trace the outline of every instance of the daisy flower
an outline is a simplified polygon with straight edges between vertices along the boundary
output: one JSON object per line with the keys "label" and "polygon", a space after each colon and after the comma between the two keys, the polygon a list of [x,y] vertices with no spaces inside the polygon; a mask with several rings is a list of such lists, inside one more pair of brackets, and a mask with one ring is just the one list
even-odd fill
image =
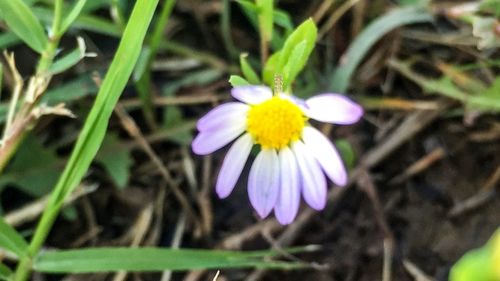
{"label": "daisy flower", "polygon": [[192,143],[193,152],[199,155],[210,154],[235,140],[224,159],[216,184],[216,192],[220,198],[227,198],[234,188],[248,159],[253,146],[258,144],[261,149],[251,166],[248,182],[248,193],[251,204],[261,218],[265,218],[274,210],[275,216],[281,224],[290,224],[296,216],[299,208],[301,195],[309,206],[317,210],[323,210],[327,200],[327,183],[325,175],[338,186],[346,185],[348,178],[347,173],[338,152],[330,141],[319,131],[309,124],[309,119],[330,123],[346,125],[356,123],[364,113],[360,106],[344,96],[336,94],[323,94],[304,100],[282,93],[274,95],[269,87],[261,86],[244,86],[233,88],[231,94],[238,102],[229,102],[216,107],[198,121],[197,126],[199,133]]}

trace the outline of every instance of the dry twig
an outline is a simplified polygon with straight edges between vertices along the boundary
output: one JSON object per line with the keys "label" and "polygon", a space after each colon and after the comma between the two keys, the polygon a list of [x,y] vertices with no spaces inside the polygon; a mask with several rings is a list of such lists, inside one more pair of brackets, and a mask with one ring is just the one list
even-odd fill
{"label": "dry twig", "polygon": [[164,165],[161,160],[156,154],[148,142],[145,138],[133,119],[132,119],[121,105],[116,105],[115,112],[119,118],[123,126],[129,134],[139,145],[150,158],[157,168],[165,181],[169,186],[178,201],[188,216],[192,221],[199,229],[200,225],[195,212],[190,205],[189,201],[185,195],[178,186],[173,180],[171,175],[167,168]]}

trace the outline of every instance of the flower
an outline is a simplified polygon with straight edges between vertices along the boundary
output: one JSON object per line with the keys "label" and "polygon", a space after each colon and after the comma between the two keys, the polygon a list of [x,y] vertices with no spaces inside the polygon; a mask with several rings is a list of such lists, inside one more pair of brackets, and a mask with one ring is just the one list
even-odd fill
{"label": "flower", "polygon": [[339,154],[331,142],[320,132],[308,123],[309,119],[330,123],[346,125],[356,123],[363,114],[363,109],[351,100],[339,94],[323,94],[304,100],[282,93],[274,95],[267,86],[244,86],[233,88],[231,94],[238,102],[229,102],[216,107],[198,121],[197,128],[200,132],[192,143],[192,150],[199,155],[207,155],[223,147],[236,139],[225,156],[216,184],[216,192],[221,199],[228,197],[235,186],[248,158],[252,148],[256,144],[260,145],[261,149],[251,167],[248,182],[248,193],[251,204],[261,218],[267,217],[273,209],[276,217],[281,224],[289,224],[294,220],[299,209],[301,194],[308,205],[314,209],[323,210],[327,200],[327,184],[325,175],[339,186],[345,185],[348,179],[346,170]]}

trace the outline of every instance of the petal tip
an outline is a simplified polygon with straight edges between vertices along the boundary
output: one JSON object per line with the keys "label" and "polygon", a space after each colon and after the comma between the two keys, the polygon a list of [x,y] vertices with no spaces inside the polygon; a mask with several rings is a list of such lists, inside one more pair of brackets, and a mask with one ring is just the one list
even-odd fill
{"label": "petal tip", "polygon": [[269,215],[271,211],[270,210],[268,211],[264,209],[260,208],[261,209],[256,209],[255,207],[255,210],[260,219],[265,219]]}
{"label": "petal tip", "polygon": [[208,154],[204,152],[203,147],[204,147],[202,142],[200,142],[198,138],[195,138],[192,142],[191,146],[193,153],[194,153],[201,156],[206,155]]}
{"label": "petal tip", "polygon": [[323,210],[326,206],[326,200],[323,201],[325,202],[308,202],[308,205],[313,209],[317,211],[319,211]]}
{"label": "petal tip", "polygon": [[227,198],[230,194],[230,192],[225,191],[228,189],[223,186],[217,185],[216,188],[216,193],[219,199],[223,199]]}
{"label": "petal tip", "polygon": [[275,215],[278,222],[282,225],[287,225],[291,224],[294,220],[295,219],[295,215],[290,215],[286,216],[278,215],[275,211]]}

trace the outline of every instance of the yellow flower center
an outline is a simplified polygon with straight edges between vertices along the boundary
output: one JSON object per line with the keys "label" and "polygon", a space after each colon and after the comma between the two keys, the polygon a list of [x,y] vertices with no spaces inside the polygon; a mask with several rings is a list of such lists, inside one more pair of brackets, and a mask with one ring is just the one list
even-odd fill
{"label": "yellow flower center", "polygon": [[276,96],[260,104],[251,107],[248,113],[247,122],[247,130],[253,137],[256,143],[260,144],[264,149],[271,148],[280,149],[286,146],[291,142],[299,139],[303,128],[307,119],[300,108],[291,101]]}

